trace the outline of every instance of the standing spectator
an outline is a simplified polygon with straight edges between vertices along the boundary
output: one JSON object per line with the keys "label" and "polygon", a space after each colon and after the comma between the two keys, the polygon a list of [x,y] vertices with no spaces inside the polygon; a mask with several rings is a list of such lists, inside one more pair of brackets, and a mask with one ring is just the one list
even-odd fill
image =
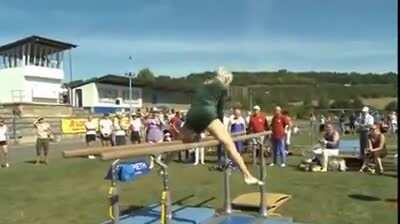
{"label": "standing spectator", "polygon": [[115,137],[115,145],[125,145],[126,143],[126,133],[124,129],[122,127],[122,120],[120,116],[117,116],[115,120],[114,118],[113,129],[113,133]]}
{"label": "standing spectator", "polygon": [[360,146],[360,158],[364,158],[365,151],[368,147],[368,135],[369,131],[374,123],[374,118],[369,113],[369,108],[365,106],[362,109],[362,113],[361,113],[359,118],[357,122],[358,130],[359,134]]}
{"label": "standing spectator", "polygon": [[169,131],[171,134],[172,141],[173,140],[177,140],[179,136],[179,130],[181,126],[183,121],[182,121],[180,112],[178,110],[173,117],[169,120]]}
{"label": "standing spectator", "polygon": [[326,120],[324,115],[322,113],[320,116],[319,122],[320,126],[319,127],[319,131],[322,132],[324,131],[324,128]]}
{"label": "standing spectator", "polygon": [[141,118],[136,114],[133,114],[130,123],[130,139],[132,143],[132,144],[136,144],[136,143],[140,144],[141,142],[141,130],[143,126]]}
{"label": "standing spectator", "polygon": [[10,166],[8,160],[8,146],[7,142],[8,136],[7,137],[8,131],[7,126],[6,126],[4,121],[1,117],[0,119],[0,163],[1,167],[5,167],[7,168]]}
{"label": "standing spectator", "polygon": [[353,134],[355,133],[355,128],[356,130],[355,126],[357,118],[356,114],[354,113],[356,112],[352,112],[352,113],[349,118],[350,128],[350,133]]}
{"label": "standing spectator", "polygon": [[145,123],[146,129],[146,142],[151,143],[159,143],[163,141],[162,121],[161,120],[160,115],[157,109],[158,108],[153,108],[152,112],[151,112],[150,116],[146,121],[146,125]]}
{"label": "standing spectator", "polygon": [[[162,125],[161,116],[157,108],[153,108],[149,118],[146,121],[146,142],[155,144],[158,143],[163,142],[164,134],[162,130]],[[150,163],[149,167],[152,168],[154,167],[154,162],[153,157],[150,157]],[[157,159],[161,159],[161,155],[157,155]]]}
{"label": "standing spectator", "polygon": [[[233,113],[228,122],[228,131],[233,135],[241,135],[246,133],[246,123],[244,119],[241,115],[241,111],[239,107],[237,105],[234,109],[233,107]],[[244,149],[244,142],[242,141],[235,141],[236,151],[237,149],[238,153],[242,153]]]}
{"label": "standing spectator", "polygon": [[281,110],[281,109],[278,105],[274,110],[274,116],[271,123],[272,129],[272,134],[273,156],[273,163],[270,164],[270,166],[275,166],[273,165],[277,163],[278,154],[281,160],[280,166],[285,168],[286,164],[286,160],[285,143],[284,144],[285,136],[285,130],[289,124],[289,123],[286,117],[282,115]]}
{"label": "standing spectator", "polygon": [[344,111],[342,111],[339,118],[340,128],[341,134],[344,135],[345,135],[346,127],[345,129],[346,116]]}
{"label": "standing spectator", "polygon": [[101,120],[99,122],[99,126],[101,142],[102,146],[110,146],[112,143],[113,121],[112,123],[111,119],[110,119],[108,114],[105,114]]}
{"label": "standing spectator", "polygon": [[[200,164],[204,165],[206,163],[204,162],[205,148],[203,147],[198,147],[194,149],[194,164],[192,165],[198,165],[200,161]],[[200,139],[204,139],[206,136],[204,132],[203,131],[200,135]]]}
{"label": "standing spectator", "polygon": [[289,151],[289,147],[291,143],[291,138],[293,123],[292,119],[289,115],[288,111],[287,110],[283,110],[282,113],[283,117],[284,115],[286,119],[288,123],[288,124],[285,128],[285,153],[288,155],[292,153],[290,152]]}
{"label": "standing spectator", "polygon": [[389,121],[391,133],[395,136],[398,136],[396,135],[397,133],[398,123],[397,119],[397,115],[395,111],[394,111],[390,114],[389,119]]}
{"label": "standing spectator", "polygon": [[[84,125],[86,130],[86,137],[85,135],[86,144],[88,147],[91,146],[91,143],[96,141],[96,124],[93,120],[92,116],[90,116],[89,115],[88,120]],[[95,156],[93,155],[89,155],[88,158],[91,159],[95,159]]]}
{"label": "standing spectator", "polygon": [[[374,124],[373,126],[372,124],[371,132],[368,137],[368,147],[366,148],[366,152],[367,156],[365,156],[362,167],[361,166],[360,172],[362,172],[367,168],[368,160],[373,159],[376,165],[378,166],[379,170],[379,174],[383,174],[384,171],[381,159],[385,157],[387,153],[385,142],[385,137],[383,133],[382,134],[379,125]],[[370,169],[371,173],[375,173],[375,170]]]}
{"label": "standing spectator", "polygon": [[[253,107],[253,113],[250,118],[249,123],[249,133],[258,133],[263,132],[267,130],[269,130],[268,122],[265,114],[261,112],[261,107],[257,105]],[[265,136],[262,136],[257,139],[252,139],[253,150],[253,154],[255,151],[257,156],[258,154],[258,148],[256,152],[254,147],[257,145],[257,140],[261,142],[263,145],[265,142]]]}
{"label": "standing spectator", "polygon": [[[47,165],[48,164],[48,160],[49,142],[53,133],[50,126],[47,122],[44,122],[44,118],[43,117],[39,117],[33,124],[36,129],[37,138],[36,141],[36,153],[37,157],[35,163],[36,165],[42,162]],[[45,156],[42,156],[42,150],[43,151],[43,155]]]}

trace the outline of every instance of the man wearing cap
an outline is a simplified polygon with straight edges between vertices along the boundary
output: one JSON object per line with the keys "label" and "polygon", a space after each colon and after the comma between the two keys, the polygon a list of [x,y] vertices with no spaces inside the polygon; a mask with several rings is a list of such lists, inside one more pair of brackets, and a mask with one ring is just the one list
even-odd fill
{"label": "man wearing cap", "polygon": [[365,106],[362,109],[360,116],[357,122],[358,129],[360,142],[360,158],[363,158],[365,153],[364,153],[367,147],[368,149],[368,135],[369,131],[374,123],[374,119],[372,115],[369,114],[369,108]]}
{"label": "man wearing cap", "polygon": [[[35,164],[37,164],[36,165],[42,162],[47,165],[48,164],[48,160],[49,142],[51,135],[53,134],[50,125],[46,122],[44,122],[44,118],[43,117],[39,117],[33,124],[36,129],[37,136],[36,143],[36,150],[37,156]],[[42,152],[43,150],[44,159],[42,159]]]}
{"label": "man wearing cap", "polygon": [[[267,130],[269,130],[268,122],[265,114],[261,112],[261,110],[260,106],[256,105],[253,108],[253,113],[250,117],[248,126],[249,132],[250,133],[258,133],[263,132]],[[265,136],[260,136],[262,137],[259,137],[261,142],[264,143],[265,141]],[[257,145],[256,144],[256,139],[253,139],[253,146]]]}

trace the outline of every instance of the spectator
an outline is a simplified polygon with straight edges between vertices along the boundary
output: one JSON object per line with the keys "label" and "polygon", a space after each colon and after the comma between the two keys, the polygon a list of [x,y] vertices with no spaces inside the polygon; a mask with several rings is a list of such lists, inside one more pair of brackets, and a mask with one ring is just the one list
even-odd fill
{"label": "spectator", "polygon": [[[198,147],[194,149],[194,164],[192,165],[198,165],[200,161],[200,164],[204,165],[205,164],[204,160],[205,152],[205,148],[203,147]],[[200,134],[200,139],[204,139],[206,136],[204,132]]]}
{"label": "spectator", "polygon": [[11,165],[9,165],[8,156],[8,145],[7,141],[8,137],[8,130],[6,124],[5,126],[5,122],[1,117],[0,119],[0,163],[1,167],[3,167],[7,168]]}
{"label": "spectator", "polygon": [[[376,165],[378,166],[379,170],[379,174],[383,174],[384,171],[381,159],[385,157],[387,153],[384,134],[380,131],[379,125],[373,124],[375,125],[372,125],[371,131],[368,137],[368,146],[366,149],[366,155],[364,158],[363,164],[360,170],[360,172],[364,172],[365,168],[367,168],[368,162],[369,160],[373,160]],[[373,173],[375,173],[375,170],[371,169],[369,170]]]}
{"label": "spectator", "polygon": [[350,128],[350,133],[353,134],[355,133],[355,126],[357,118],[357,117],[355,113],[356,112],[352,112],[352,113],[349,118]]}
{"label": "spectator", "polygon": [[281,110],[281,109],[278,105],[274,110],[274,116],[272,119],[271,125],[272,129],[272,134],[273,156],[273,161],[270,165],[270,166],[274,166],[277,162],[277,161],[278,154],[281,160],[280,166],[285,168],[286,164],[285,140],[285,131],[289,125],[289,121],[287,120],[286,116],[282,115]]}
{"label": "spectator", "polygon": [[319,124],[320,124],[319,128],[320,130],[318,131],[323,132],[324,130],[324,128],[326,120],[324,115],[322,114],[320,115]]}
{"label": "spectator", "polygon": [[[153,108],[151,112],[150,116],[146,121],[146,125],[145,123],[146,129],[146,142],[155,144],[158,143],[163,142],[164,134],[162,130],[162,126],[161,115],[158,110],[157,108]],[[150,163],[149,168],[153,168],[154,166],[154,162],[153,157],[150,157]],[[157,155],[157,159],[161,159],[161,155]]]}
{"label": "spectator", "polygon": [[[47,165],[48,164],[48,160],[49,142],[52,137],[53,133],[50,126],[47,122],[44,122],[44,118],[43,117],[39,117],[33,124],[36,129],[37,138],[36,141],[36,154],[37,156],[35,164],[37,165],[41,162]],[[43,155],[42,157],[42,153],[43,151]]]}
{"label": "spectator", "polygon": [[103,118],[99,121],[99,125],[100,137],[102,146],[110,146],[112,143],[112,135],[111,137],[113,130],[113,123],[109,117],[109,114],[104,114]]}
{"label": "spectator", "polygon": [[143,126],[141,118],[136,114],[133,114],[130,123],[130,139],[132,143],[132,144],[141,143],[141,130]]}
{"label": "spectator", "polygon": [[[88,120],[84,125],[86,130],[86,137],[85,135],[86,144],[88,147],[91,146],[91,143],[96,141],[96,124],[93,120],[92,116],[90,116],[89,115]],[[88,158],[91,159],[95,159],[95,156],[93,155],[89,155]]]}
{"label": "spectator", "polygon": [[345,129],[346,116],[344,111],[342,111],[339,118],[340,127],[340,131],[342,135],[345,135],[346,127]]}
{"label": "spectator", "polygon": [[365,106],[362,109],[362,113],[361,113],[359,118],[356,124],[357,124],[358,128],[360,144],[360,158],[364,158],[364,153],[366,149],[368,146],[368,135],[369,131],[374,123],[374,119],[369,113],[369,108]]}
{"label": "spectator", "polygon": [[146,121],[146,125],[145,123],[146,129],[146,142],[151,143],[159,143],[163,141],[162,121],[161,120],[160,116],[161,116],[157,108],[153,108],[152,112],[151,112],[150,116]]}
{"label": "spectator", "polygon": [[122,118],[121,116],[117,116],[115,120],[114,118],[113,129],[113,133],[115,137],[115,145],[125,145],[126,143],[126,134],[125,130],[121,127],[122,125]]}
{"label": "spectator", "polygon": [[316,121],[316,117],[314,113],[312,112],[311,111],[309,119],[311,131],[312,129],[313,133],[316,129],[315,127]]}
{"label": "spectator", "polygon": [[[260,106],[257,105],[253,107],[253,113],[251,116],[249,120],[249,133],[259,133],[264,131],[269,130],[268,122],[265,114],[261,112],[261,110]],[[262,136],[257,139],[252,139],[252,143],[253,147],[256,147],[257,143],[257,140],[262,143],[264,144],[265,142],[265,136]],[[258,156],[258,149],[253,148],[253,152],[256,150]]]}
{"label": "spectator", "polygon": [[[246,123],[244,119],[241,114],[241,111],[239,107],[235,107],[233,110],[233,114],[230,118],[228,122],[228,128],[229,132],[233,135],[241,135],[246,133]],[[244,144],[243,141],[236,141],[235,143],[237,151],[240,153],[242,153],[244,148]]]}
{"label": "spectator", "polygon": [[320,144],[324,147],[320,148],[313,151],[317,158],[321,163],[322,167],[321,172],[327,172],[328,162],[329,156],[337,156],[339,153],[340,134],[339,133],[334,127],[334,125],[330,122],[325,124],[325,132],[323,136],[323,139],[320,140]]}
{"label": "spectator", "polygon": [[397,133],[398,124],[397,117],[397,113],[394,111],[390,114],[389,119],[390,123],[388,124],[390,124],[390,128],[391,132],[394,136],[398,136],[396,135]]}
{"label": "spectator", "polygon": [[289,151],[289,147],[291,143],[291,136],[292,132],[293,122],[287,110],[283,110],[282,113],[282,115],[286,117],[286,119],[288,122],[288,124],[285,129],[285,151],[287,155],[292,154]]}
{"label": "spectator", "polygon": [[181,115],[179,111],[177,111],[173,117],[169,120],[169,132],[171,133],[171,137],[173,140],[177,140],[179,136],[178,136],[180,132],[179,133],[180,126],[181,128],[182,122]]}

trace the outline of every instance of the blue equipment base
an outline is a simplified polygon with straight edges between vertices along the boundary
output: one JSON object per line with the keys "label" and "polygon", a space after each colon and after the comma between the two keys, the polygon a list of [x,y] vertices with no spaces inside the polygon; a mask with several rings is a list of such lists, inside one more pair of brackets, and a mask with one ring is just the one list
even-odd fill
{"label": "blue equipment base", "polygon": [[[172,206],[172,210],[173,214],[172,224],[296,224],[291,218],[281,217],[267,217],[269,218],[260,217],[238,213],[234,213],[227,215],[215,216],[215,210],[210,208],[198,207]],[[119,224],[160,224],[160,205],[153,205],[148,207],[147,207],[131,213],[131,214],[121,216],[120,219]],[[111,221],[107,221],[102,224],[111,224]]]}
{"label": "blue equipment base", "polygon": [[[173,205],[172,208],[173,219],[172,222],[174,224],[200,224],[204,223],[204,221],[209,219],[215,215],[215,210],[210,208],[197,207],[193,207],[177,206]],[[121,216],[119,224],[160,224],[160,205],[150,205],[150,206],[139,210],[127,215]],[[111,221],[107,221],[102,224],[111,224]]]}
{"label": "blue equipment base", "polygon": [[240,213],[231,213],[233,214],[219,216],[208,220],[203,224],[295,224],[292,219],[293,218],[275,217],[269,217],[267,218],[248,215]]}

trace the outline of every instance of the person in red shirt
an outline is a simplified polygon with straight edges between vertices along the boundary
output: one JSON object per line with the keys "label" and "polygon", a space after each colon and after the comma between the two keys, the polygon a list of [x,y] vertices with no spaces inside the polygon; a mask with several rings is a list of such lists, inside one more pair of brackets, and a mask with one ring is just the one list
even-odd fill
{"label": "person in red shirt", "polygon": [[279,154],[279,156],[281,160],[280,166],[285,168],[286,164],[285,139],[286,135],[286,134],[285,130],[289,124],[289,122],[286,116],[282,115],[281,110],[282,109],[278,106],[274,108],[274,116],[272,119],[271,125],[272,129],[272,135],[271,139],[273,147],[273,163],[270,164],[270,166],[275,166],[273,165],[277,162],[277,158]]}
{"label": "person in red shirt", "polygon": [[[257,105],[253,107],[253,114],[250,116],[248,125],[249,133],[257,133],[269,130],[268,122],[265,114],[261,112],[261,108]],[[258,140],[264,144],[265,142],[265,136],[261,136]],[[252,143],[253,147],[256,146],[257,142],[257,139],[252,139]],[[258,147],[255,156],[258,156],[259,154]],[[253,150],[255,150],[254,147]]]}

